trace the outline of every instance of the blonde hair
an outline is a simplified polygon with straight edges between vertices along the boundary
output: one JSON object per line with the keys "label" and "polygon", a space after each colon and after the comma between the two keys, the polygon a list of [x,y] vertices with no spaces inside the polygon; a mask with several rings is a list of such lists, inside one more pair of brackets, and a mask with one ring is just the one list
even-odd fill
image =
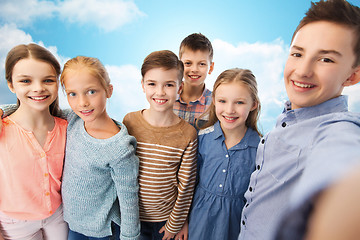
{"label": "blonde hair", "polygon": [[76,57],[69,60],[65,63],[63,71],[61,75],[60,80],[62,87],[64,87],[64,83],[66,76],[70,70],[78,70],[85,69],[92,75],[99,80],[101,84],[104,88],[107,94],[109,94],[110,79],[105,67],[104,66],[100,61],[99,59],[91,57],[79,56]]}
{"label": "blonde hair", "polygon": [[[258,128],[257,123],[259,118],[261,107],[260,101],[258,95],[257,85],[256,78],[250,70],[246,69],[233,68],[233,69],[226,70],[219,75],[216,80],[213,87],[212,97],[213,101],[215,98],[217,88],[222,84],[235,82],[243,84],[247,87],[250,93],[253,102],[257,104],[257,108],[256,108],[250,112],[246,120],[245,125],[250,128],[254,129],[261,137],[262,135]],[[196,123],[199,128],[202,129],[206,128],[215,124],[218,120],[215,109],[214,100],[206,111],[199,119],[200,119],[204,116],[209,115],[209,119],[203,126],[199,126],[199,122]]]}
{"label": "blonde hair", "polygon": [[[43,47],[33,43],[26,45],[24,44],[18,45],[12,48],[8,53],[5,62],[5,76],[8,83],[12,85],[13,81],[12,76],[14,67],[20,60],[25,59],[32,59],[40,61],[47,63],[52,66],[55,71],[57,80],[58,80],[61,72],[61,68],[59,63],[55,57],[50,51]],[[58,96],[54,101],[54,102],[50,104],[49,109],[51,115],[56,116],[60,115],[59,103]],[[16,104],[20,105],[19,99]]]}

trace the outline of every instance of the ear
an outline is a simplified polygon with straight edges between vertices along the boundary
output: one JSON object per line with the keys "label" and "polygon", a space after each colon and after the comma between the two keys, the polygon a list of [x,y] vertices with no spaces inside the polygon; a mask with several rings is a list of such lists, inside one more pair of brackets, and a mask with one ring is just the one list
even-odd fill
{"label": "ear", "polygon": [[8,87],[12,93],[15,93],[15,90],[14,90],[12,82],[7,81]]}
{"label": "ear", "polygon": [[183,89],[184,82],[182,80],[181,83],[178,89],[178,90],[177,94],[181,94],[181,93]]}
{"label": "ear", "polygon": [[144,93],[145,93],[144,80],[142,78],[141,82],[142,88]]}
{"label": "ear", "polygon": [[253,106],[250,111],[252,111],[258,108],[258,102],[254,102]]}
{"label": "ear", "polygon": [[359,66],[355,68],[355,70],[351,75],[343,84],[343,86],[351,86],[357,84],[360,80],[360,66]]}
{"label": "ear", "polygon": [[107,98],[110,98],[112,96],[113,90],[113,85],[111,84],[109,84],[107,94]]}
{"label": "ear", "polygon": [[210,65],[210,66],[208,74],[210,75],[214,69],[214,63],[213,61]]}

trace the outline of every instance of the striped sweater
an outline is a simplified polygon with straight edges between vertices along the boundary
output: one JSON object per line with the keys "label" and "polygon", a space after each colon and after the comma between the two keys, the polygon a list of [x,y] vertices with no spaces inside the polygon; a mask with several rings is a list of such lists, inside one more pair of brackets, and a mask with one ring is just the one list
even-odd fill
{"label": "striped sweater", "polygon": [[139,179],[139,208],[141,221],[156,222],[167,221],[165,226],[166,230],[172,233],[177,233],[183,225],[187,217],[192,200],[196,176],[197,133],[193,127],[182,119],[179,123],[169,127],[155,127],[149,124],[142,116],[142,111],[137,111],[126,115],[123,122],[128,129],[130,135],[134,136],[137,140],[137,148],[136,153],[140,160]]}

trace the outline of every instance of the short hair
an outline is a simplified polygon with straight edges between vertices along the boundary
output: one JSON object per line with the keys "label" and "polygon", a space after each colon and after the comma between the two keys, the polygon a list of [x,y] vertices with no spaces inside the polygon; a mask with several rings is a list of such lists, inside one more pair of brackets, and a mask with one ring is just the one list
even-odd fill
{"label": "short hair", "polygon": [[[209,115],[209,120],[203,125],[198,127],[202,129],[206,128],[215,124],[218,120],[216,113],[214,102],[217,88],[222,84],[233,83],[233,82],[245,85],[248,89],[253,102],[257,104],[257,108],[253,110],[249,113],[248,117],[245,122],[246,126],[251,128],[257,132],[261,137],[262,135],[258,127],[258,123],[261,107],[260,100],[258,96],[257,82],[255,76],[251,71],[247,69],[233,68],[234,69],[229,69],[222,72],[217,78],[215,82],[213,87],[212,98],[213,100],[209,107],[202,116]],[[201,119],[202,117],[198,118]]]}
{"label": "short hair", "polygon": [[[8,52],[5,62],[5,77],[8,83],[12,84],[13,78],[12,80],[13,69],[17,62],[23,59],[32,59],[40,61],[47,63],[52,66],[55,71],[57,80],[58,80],[61,72],[61,67],[58,61],[54,55],[50,51],[43,47],[34,43],[26,44],[21,44],[14,47]],[[54,116],[59,116],[60,111],[59,106],[58,96],[53,103],[49,107],[50,113]],[[18,106],[20,103],[18,99]]]}
{"label": "short hair", "polygon": [[306,25],[310,23],[321,21],[326,21],[342,25],[351,29],[354,30],[354,44],[353,49],[356,59],[353,67],[360,66],[360,8],[351,4],[345,0],[320,0],[319,2],[315,3],[312,2],[310,7],[303,18],[300,22],[295,31],[292,37],[292,41],[299,30]]}
{"label": "short hair", "polygon": [[156,68],[161,68],[167,70],[176,69],[178,72],[178,79],[180,84],[183,78],[184,66],[183,64],[176,55],[172,51],[166,50],[162,50],[160,51],[155,51],[151,53],[145,58],[141,68],[142,79],[149,70]]}
{"label": "short hair", "polygon": [[107,94],[109,90],[110,80],[108,73],[106,69],[99,59],[92,57],[80,56],[75,57],[69,60],[65,63],[63,71],[60,78],[61,85],[64,87],[64,83],[66,76],[69,71],[85,69],[87,71],[93,76],[98,79],[105,90]]}
{"label": "short hair", "polygon": [[213,58],[213,48],[211,43],[208,38],[204,35],[200,33],[193,33],[188,36],[181,42],[179,50],[179,56],[181,60],[182,55],[186,49],[188,49],[194,51],[200,50],[201,51],[208,51],[209,55],[210,62],[212,62]]}

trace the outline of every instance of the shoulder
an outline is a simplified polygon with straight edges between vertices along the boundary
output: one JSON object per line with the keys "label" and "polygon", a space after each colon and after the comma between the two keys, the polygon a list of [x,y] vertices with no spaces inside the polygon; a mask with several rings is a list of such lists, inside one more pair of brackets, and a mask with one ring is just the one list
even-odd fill
{"label": "shoulder", "polygon": [[126,114],[123,120],[123,122],[125,125],[130,124],[134,121],[139,119],[139,118],[141,115],[141,111],[134,111],[136,112],[131,112]]}
{"label": "shoulder", "polygon": [[215,128],[215,126],[213,125],[211,126],[210,126],[204,129],[201,129],[198,134],[199,136],[209,134],[213,132],[214,132]]}
{"label": "shoulder", "polygon": [[65,126],[66,127],[68,123],[67,120],[63,119],[64,118],[54,117],[55,123],[56,124],[62,127]]}
{"label": "shoulder", "polygon": [[197,132],[195,128],[190,124],[183,119],[181,117],[180,120],[181,118],[180,123],[181,129],[184,134],[184,135],[188,136],[191,140],[197,139]]}

